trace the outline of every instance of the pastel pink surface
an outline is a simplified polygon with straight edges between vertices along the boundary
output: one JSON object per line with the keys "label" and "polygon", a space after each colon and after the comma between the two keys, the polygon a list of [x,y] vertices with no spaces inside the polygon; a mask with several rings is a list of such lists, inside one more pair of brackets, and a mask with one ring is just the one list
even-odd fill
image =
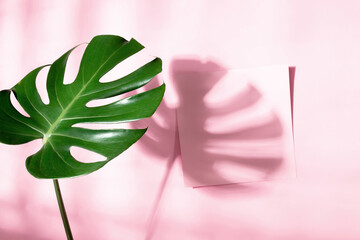
{"label": "pastel pink surface", "polygon": [[[360,238],[360,195],[359,191],[360,149],[359,77],[360,41],[359,15],[360,2],[355,0],[343,1],[328,0],[308,1],[249,1],[227,0],[220,1],[162,0],[145,1],[105,0],[54,1],[42,0],[1,0],[0,8],[0,89],[10,88],[27,73],[38,66],[52,62],[63,53],[77,44],[88,41],[96,34],[114,34],[137,39],[154,55],[162,58],[164,65],[163,78],[167,84],[166,98],[155,118],[141,124],[149,124],[149,135],[131,149],[98,172],[88,176],[60,181],[75,239],[111,239],[196,240],[200,239],[223,240],[253,239],[258,240],[302,240],[306,239],[335,240],[341,239],[356,240]],[[216,61],[221,67],[207,65],[203,71],[211,69],[223,70],[283,64],[297,66],[294,93],[294,129],[297,178],[292,180],[270,181],[193,189],[184,187],[180,156],[176,135],[175,110],[178,105],[171,67],[173,60],[186,57],[203,62]],[[64,239],[65,235],[51,181],[34,179],[26,171],[24,164],[25,158],[39,147],[39,141],[21,146],[0,145],[0,239]]]}
{"label": "pastel pink surface", "polygon": [[257,181],[295,177],[295,167],[292,128],[289,80],[289,68],[285,66],[274,66],[272,67],[210,72],[178,71],[173,73],[173,79],[180,99],[177,114],[179,130],[182,163],[185,181],[185,185],[193,187]]}

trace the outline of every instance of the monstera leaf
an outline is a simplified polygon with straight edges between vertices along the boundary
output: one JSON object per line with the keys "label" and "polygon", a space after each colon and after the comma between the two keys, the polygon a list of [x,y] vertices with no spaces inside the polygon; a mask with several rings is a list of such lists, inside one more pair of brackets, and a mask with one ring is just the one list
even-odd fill
{"label": "monstera leaf", "polygon": [[[71,84],[64,84],[63,79],[67,60],[72,50],[68,51],[51,65],[47,78],[47,90],[49,98],[49,104],[43,104],[35,85],[36,77],[43,66],[32,71],[10,90],[0,91],[0,142],[8,144],[21,144],[37,139],[43,139],[43,146],[38,152],[26,159],[27,170],[35,177],[55,179],[78,176],[90,173],[100,168],[131,146],[145,133],[146,129],[89,129],[72,126],[78,123],[95,123],[128,122],[150,117],[157,108],[163,97],[165,85],[128,97],[107,105],[95,107],[87,107],[86,105],[90,100],[102,99],[122,94],[138,88],[146,84],[163,69],[161,61],[158,57],[122,78],[109,82],[104,83],[100,82],[100,78],[122,61],[141,50],[143,46],[133,39],[128,41],[118,36],[106,35],[101,35],[93,38],[87,47],[82,58],[77,76]],[[107,160],[89,163],[79,162],[69,153],[72,146],[83,148],[105,156]],[[22,115],[15,109],[10,100],[10,93],[13,92],[19,103],[30,117]]]}

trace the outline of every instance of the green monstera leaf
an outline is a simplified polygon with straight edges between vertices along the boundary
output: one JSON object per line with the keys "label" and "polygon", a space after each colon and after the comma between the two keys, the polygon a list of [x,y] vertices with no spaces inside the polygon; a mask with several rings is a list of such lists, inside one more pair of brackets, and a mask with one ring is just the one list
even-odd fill
{"label": "green monstera leaf", "polygon": [[[72,126],[78,123],[99,123],[128,122],[150,117],[155,111],[162,100],[165,89],[165,84],[151,90],[137,94],[103,106],[93,107],[85,106],[90,100],[102,99],[122,94],[143,86],[162,70],[162,62],[158,57],[122,78],[109,82],[104,83],[100,82],[100,78],[122,61],[141,50],[143,46],[133,39],[128,41],[118,36],[108,35],[101,35],[93,38],[86,48],[81,61],[78,73],[74,81],[70,84],[63,84],[66,62],[73,49],[67,52],[51,65],[47,77],[47,90],[50,104],[43,104],[35,85],[36,77],[43,66],[32,71],[10,90],[4,90],[0,92],[0,142],[8,144],[21,144],[37,139],[43,139],[43,146],[39,151],[26,159],[26,168],[34,177],[53,179],[72,177],[87,174],[97,170],[124,151],[143,136],[147,129],[89,129]],[[107,160],[88,163],[78,161],[69,153],[72,146],[83,148],[105,156]],[[10,100],[10,92],[12,91],[20,104],[30,117],[22,115],[15,109]]]}

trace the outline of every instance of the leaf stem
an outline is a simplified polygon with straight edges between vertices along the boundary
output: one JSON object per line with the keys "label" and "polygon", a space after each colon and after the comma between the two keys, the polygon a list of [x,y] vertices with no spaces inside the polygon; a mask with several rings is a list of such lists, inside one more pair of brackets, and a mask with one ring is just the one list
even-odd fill
{"label": "leaf stem", "polygon": [[66,234],[68,240],[73,240],[73,238],[69,223],[66,212],[62,197],[59,184],[57,179],[53,179],[54,186],[58,203],[62,219]]}

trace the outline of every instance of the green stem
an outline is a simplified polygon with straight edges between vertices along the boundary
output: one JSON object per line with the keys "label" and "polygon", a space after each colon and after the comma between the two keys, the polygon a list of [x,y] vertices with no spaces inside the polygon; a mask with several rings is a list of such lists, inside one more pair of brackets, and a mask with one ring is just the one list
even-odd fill
{"label": "green stem", "polygon": [[57,179],[53,179],[54,186],[58,203],[62,219],[64,227],[66,232],[67,238],[69,240],[73,240],[73,238],[70,227],[66,212],[62,197],[59,184]]}

